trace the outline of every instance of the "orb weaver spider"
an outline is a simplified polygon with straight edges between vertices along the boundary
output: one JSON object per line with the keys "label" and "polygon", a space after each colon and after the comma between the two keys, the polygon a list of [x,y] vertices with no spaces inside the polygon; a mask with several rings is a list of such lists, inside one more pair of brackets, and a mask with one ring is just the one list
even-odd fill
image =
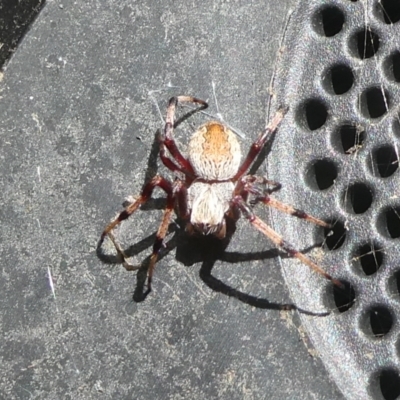
{"label": "orb weaver spider", "polygon": [[[99,249],[107,236],[111,239],[124,267],[130,271],[139,269],[141,267],[129,264],[122,248],[112,232],[120,223],[128,218],[151,198],[154,189],[158,187],[166,193],[166,206],[156,236],[148,267],[147,284],[147,294],[151,291],[153,272],[174,211],[186,224],[186,230],[189,234],[212,235],[222,240],[227,235],[226,218],[237,219],[241,213],[253,226],[267,237],[277,246],[293,257],[295,257],[315,271],[342,288],[342,283],[332,277],[303,253],[295,249],[253,212],[251,204],[261,202],[282,212],[305,220],[325,228],[330,228],[331,225],[304,212],[272,198],[264,189],[266,184],[279,189],[279,184],[264,177],[246,174],[264,146],[268,138],[277,128],[287,112],[285,108],[279,109],[269,124],[251,146],[243,162],[241,162],[241,149],[235,134],[223,123],[216,121],[208,121],[196,130],[189,141],[187,158],[182,154],[175,142],[173,136],[176,108],[179,103],[189,102],[200,105],[199,110],[207,108],[208,104],[204,101],[190,96],[180,96],[169,99],[165,125],[160,138],[159,156],[164,165],[173,172],[184,177],[171,181],[158,175],[145,185],[140,195],[106,226],[99,241]],[[249,195],[253,197],[252,203],[249,200]]]}

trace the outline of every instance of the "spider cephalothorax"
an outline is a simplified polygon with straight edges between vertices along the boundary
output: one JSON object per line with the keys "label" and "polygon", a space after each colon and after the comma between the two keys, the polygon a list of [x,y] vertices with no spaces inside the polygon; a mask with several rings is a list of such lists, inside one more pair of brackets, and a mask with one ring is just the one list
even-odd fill
{"label": "spider cephalothorax", "polygon": [[157,234],[148,268],[148,291],[150,291],[154,268],[174,210],[184,220],[189,234],[213,235],[220,239],[226,236],[226,219],[240,212],[253,226],[264,234],[276,245],[292,256],[297,258],[317,272],[341,287],[340,281],[334,279],[306,256],[293,248],[279,235],[258,217],[254,213],[248,202],[249,195],[254,196],[256,200],[283,212],[306,220],[326,228],[331,225],[274,199],[261,188],[267,184],[277,188],[278,184],[263,177],[246,174],[265,144],[270,134],[275,131],[286,113],[286,109],[280,109],[269,124],[252,145],[242,164],[240,145],[235,135],[226,125],[216,121],[207,122],[195,131],[189,142],[187,158],[182,155],[173,138],[173,132],[175,120],[175,110],[178,103],[189,102],[199,104],[203,109],[208,106],[206,102],[190,96],[179,96],[170,99],[164,129],[160,139],[160,158],[165,166],[170,170],[184,176],[184,178],[171,181],[159,175],[146,184],[139,197],[125,208],[103,231],[99,244],[100,247],[106,236],[110,237],[127,270],[134,270],[139,268],[128,263],[123,250],[113,235],[113,229],[132,214],[151,197],[154,188],[158,187],[165,191],[167,198],[167,203]]}

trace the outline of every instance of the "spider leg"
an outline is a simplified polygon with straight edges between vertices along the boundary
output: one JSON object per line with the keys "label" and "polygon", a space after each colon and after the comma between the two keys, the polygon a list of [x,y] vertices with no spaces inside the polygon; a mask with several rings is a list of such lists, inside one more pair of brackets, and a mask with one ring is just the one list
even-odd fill
{"label": "spider leg", "polygon": [[307,221],[325,228],[330,228],[333,226],[326,222],[312,216],[303,211],[286,204],[274,199],[267,195],[265,195],[256,199],[259,201],[280,211],[285,213]]}
{"label": "spider leg", "polygon": [[155,176],[150,182],[145,185],[139,197],[134,202],[130,204],[112,221],[108,224],[102,233],[98,245],[100,248],[106,236],[108,236],[112,242],[118,254],[121,258],[123,262],[123,266],[128,270],[135,270],[139,268],[131,265],[126,262],[126,255],[114,236],[113,231],[122,221],[130,217],[140,206],[148,201],[156,187],[159,187],[167,193],[168,198],[173,197],[172,184],[164,178],[160,176]]}
{"label": "spider leg", "polygon": [[[169,101],[164,129],[161,139],[162,142],[168,150],[171,155],[177,162],[182,172],[186,173],[186,172],[190,175],[194,176],[194,172],[192,167],[190,163],[181,153],[177,146],[173,137],[173,133],[175,118],[176,107],[178,103],[186,102],[190,102],[200,104],[202,109],[207,108],[208,104],[204,101],[190,96],[179,96],[175,97],[172,97]],[[165,164],[167,167],[169,166]]]}
{"label": "spider leg", "polygon": [[273,118],[263,132],[261,132],[259,136],[250,148],[248,153],[242,164],[235,175],[232,179],[232,181],[236,181],[244,175],[260,152],[263,148],[269,136],[276,130],[280,123],[283,119],[288,110],[287,108],[283,108],[278,110]]}
{"label": "spider leg", "polygon": [[190,217],[190,213],[188,207],[188,194],[187,187],[185,183],[178,179],[177,178],[174,182],[173,188],[173,192],[177,199],[177,202],[179,215],[182,219],[186,221]]}
{"label": "spider leg", "polygon": [[[316,218],[301,210],[281,202],[275,199],[264,193],[261,189],[255,185],[260,184],[271,184],[280,185],[277,183],[269,180],[263,177],[249,175],[240,179],[240,180],[236,186],[235,191],[236,194],[242,194],[242,198],[244,193],[250,193],[256,196],[254,203],[261,202],[278,210],[285,213],[307,221],[325,228],[331,228],[331,224]],[[237,191],[241,190],[241,192]]]}
{"label": "spider leg", "polygon": [[187,190],[185,184],[177,178],[172,185],[172,194],[169,194],[167,198],[167,204],[164,212],[163,217],[156,235],[156,239],[154,243],[152,252],[148,268],[148,292],[152,291],[151,290],[152,278],[155,266],[157,262],[159,253],[163,244],[163,242],[168,231],[168,228],[174,208],[176,198],[178,201],[178,209],[182,218],[187,219],[189,215],[187,207]]}
{"label": "spider leg", "polygon": [[[253,175],[247,175],[239,179],[237,183],[234,191],[235,195],[239,195],[243,193],[243,191],[248,192],[255,189],[259,185],[264,185],[262,186],[268,185],[272,187],[266,190],[269,193],[275,192],[281,188],[281,184],[275,181],[267,179],[266,177]],[[256,194],[260,193],[261,196],[265,191],[259,191],[256,193],[250,192]]]}
{"label": "spider leg", "polygon": [[111,230],[108,234],[108,236],[114,245],[115,249],[116,249],[117,253],[122,261],[123,267],[128,271],[133,271],[137,270],[141,267],[139,266],[135,266],[130,264],[125,260],[128,258],[125,253],[121,246],[116,239],[115,236]]}
{"label": "spider leg", "polygon": [[187,171],[186,171],[181,167],[175,164],[166,154],[166,147],[164,143],[160,141],[160,150],[159,152],[160,158],[164,165],[170,170],[174,172],[178,172],[183,173],[192,177],[193,177],[193,175]]}
{"label": "spider leg", "polygon": [[247,204],[246,204],[241,196],[235,196],[232,201],[233,205],[238,207],[253,226],[266,236],[277,246],[281,248],[292,257],[296,257],[302,262],[313,270],[329,280],[338,287],[343,288],[343,284],[338,280],[334,278],[326,272],[309,258],[299,251],[295,249],[263,221],[258,217],[254,213]]}
{"label": "spider leg", "polygon": [[165,153],[166,153],[165,149],[166,149],[164,142],[160,141],[160,157],[162,162],[170,171],[175,172],[179,172],[191,178],[192,180],[195,179],[195,175],[191,172],[175,164]]}
{"label": "spider leg", "polygon": [[169,194],[167,198],[167,203],[166,207],[164,211],[163,217],[157,232],[155,241],[153,246],[153,250],[150,259],[148,267],[148,287],[147,292],[149,293],[151,290],[152,279],[155,266],[157,262],[159,253],[161,249],[166,235],[168,231],[168,228],[174,208],[175,198],[174,194]]}

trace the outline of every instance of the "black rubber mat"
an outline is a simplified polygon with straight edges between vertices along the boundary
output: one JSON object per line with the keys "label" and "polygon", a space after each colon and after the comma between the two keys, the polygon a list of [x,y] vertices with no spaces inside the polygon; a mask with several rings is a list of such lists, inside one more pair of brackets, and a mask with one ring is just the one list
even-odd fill
{"label": "black rubber mat", "polygon": [[[9,45],[14,55],[0,75],[1,155],[2,188],[1,195],[1,329],[2,335],[0,397],[11,399],[39,398],[180,399],[343,399],[341,392],[349,399],[395,399],[399,393],[399,294],[398,241],[400,236],[398,167],[400,58],[398,1],[278,1],[235,2],[219,1],[160,3],[155,1],[83,2],[67,1],[47,2],[17,49]],[[162,124],[155,102],[163,114],[170,95],[189,94],[210,100],[210,113],[216,113],[212,87],[214,81],[220,110],[229,124],[247,133],[241,147],[248,148],[264,125],[270,78],[276,63],[274,107],[285,104],[291,108],[271,145],[267,160],[269,177],[283,183],[275,197],[333,223],[333,234],[271,210],[271,217],[276,230],[346,285],[340,291],[293,259],[281,258],[287,286],[280,276],[278,251],[242,219],[228,248],[215,253],[189,242],[172,227],[163,256],[158,265],[151,295],[141,304],[132,301],[137,275],[98,260],[95,247],[103,227],[119,210],[125,196],[138,193],[145,180],[155,172],[165,173],[157,162],[155,134]],[[149,254],[159,220],[163,201],[158,199],[118,232],[137,263]],[[209,117],[198,114],[181,126],[176,138],[182,147],[195,126]],[[278,306],[289,302],[313,312],[333,311],[329,316],[309,316],[277,311]],[[277,62],[276,56],[284,29],[285,37]],[[309,343],[302,327],[306,327],[316,348]],[[287,21],[288,7],[295,9]]]}
{"label": "black rubber mat", "polygon": [[[96,255],[96,245],[103,227],[120,209],[125,196],[138,194],[146,178],[157,172],[168,175],[157,160],[156,132],[162,125],[155,102],[164,114],[167,100],[174,94],[191,94],[210,101],[210,113],[216,113],[212,81],[223,118],[247,135],[241,146],[246,150],[264,126],[268,87],[291,1],[232,1],[172,2],[122,0],[79,2],[67,0],[46,3],[0,75],[0,168],[2,175],[0,250],[2,262],[0,285],[0,324],[3,341],[0,350],[0,397],[6,399],[232,399],[343,399],[340,392],[310,348],[296,312],[279,312],[275,306],[291,302],[278,263],[278,254],[271,243],[242,220],[228,248],[216,254],[191,242],[173,226],[155,273],[152,292],[141,304],[131,301],[137,284],[136,274],[125,271],[120,264],[106,264]],[[162,193],[156,193],[157,200],[121,227],[118,234],[136,263],[148,257],[160,219]],[[182,147],[195,126],[209,117],[198,114],[181,125],[176,137]]]}
{"label": "black rubber mat", "polygon": [[[271,179],[278,176],[283,188],[278,197],[286,202],[294,204],[334,225],[333,231],[309,227],[303,222],[273,214],[274,226],[287,239],[303,250],[333,276],[345,284],[344,290],[337,288],[299,263],[289,259],[282,260],[286,282],[297,306],[313,310],[334,310],[330,316],[322,318],[300,316],[327,369],[347,399],[394,399],[400,396],[400,327],[399,323],[400,299],[399,293],[400,281],[400,177],[398,168],[400,83],[400,3],[396,1],[300,1],[290,18],[275,79],[276,106],[287,105],[290,110],[274,140],[273,149],[268,159],[268,174]],[[309,247],[322,242],[322,247]]]}

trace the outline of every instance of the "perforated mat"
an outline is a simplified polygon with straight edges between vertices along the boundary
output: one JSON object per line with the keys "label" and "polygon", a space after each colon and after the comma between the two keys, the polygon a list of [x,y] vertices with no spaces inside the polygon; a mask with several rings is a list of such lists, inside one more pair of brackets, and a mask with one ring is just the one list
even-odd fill
{"label": "perforated mat", "polygon": [[348,399],[394,399],[400,396],[400,342],[399,329],[400,295],[400,176],[398,168],[400,77],[400,1],[300,1],[290,18],[285,36],[275,82],[276,106],[286,105],[291,108],[273,142],[273,150],[268,159],[268,175],[272,179],[277,176],[284,187],[278,195],[283,201],[296,205],[316,216],[334,223],[333,233],[296,220],[273,215],[274,227],[289,240],[315,260],[326,270],[345,284],[346,290],[339,290],[301,264],[289,259],[282,260],[285,277],[296,305],[314,311],[334,310],[328,317],[310,317],[302,314],[302,320],[327,369]]}

